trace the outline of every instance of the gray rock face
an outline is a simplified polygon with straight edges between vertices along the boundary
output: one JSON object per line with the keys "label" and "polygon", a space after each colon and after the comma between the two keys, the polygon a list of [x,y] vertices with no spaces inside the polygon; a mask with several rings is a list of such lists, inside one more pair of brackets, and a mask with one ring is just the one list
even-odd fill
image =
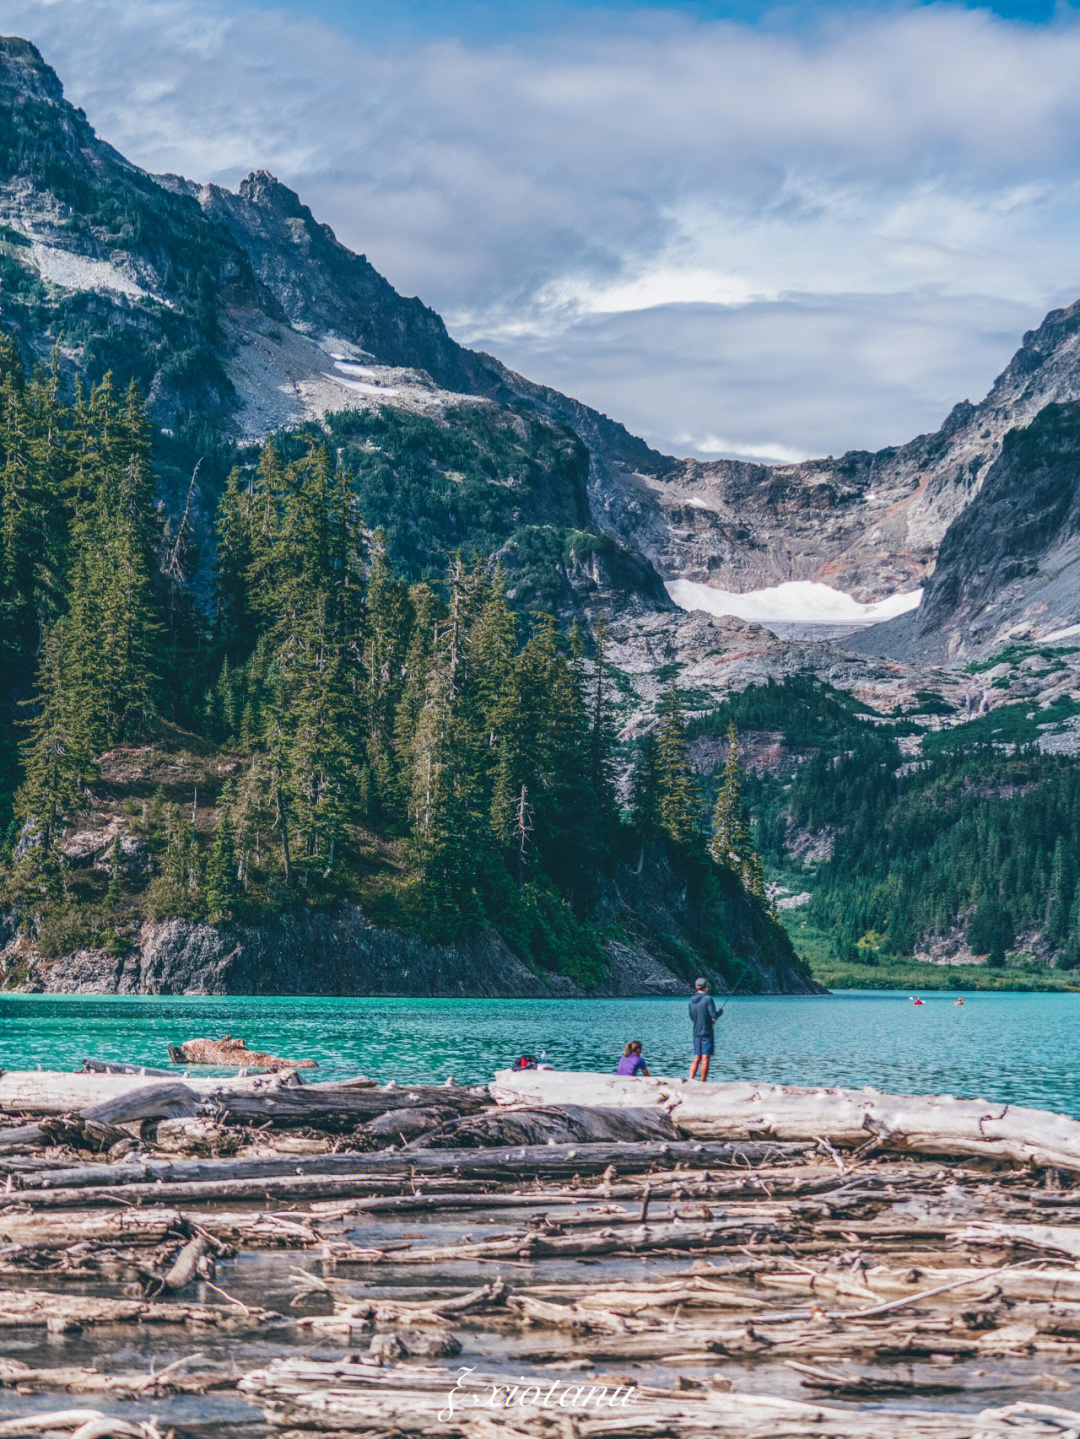
{"label": "gray rock face", "polygon": [[1080,404],[1051,405],[1044,408],[1028,426],[1009,432],[976,497],[956,517],[942,541],[935,570],[918,611],[901,624],[895,622],[867,632],[858,640],[859,647],[913,659],[951,659],[990,650],[1010,639],[1037,639],[1080,621]]}
{"label": "gray rock face", "polygon": [[866,601],[918,586],[932,572],[938,548],[950,524],[977,495],[999,455],[1007,432],[1028,423],[1049,403],[1080,400],[1080,300],[1066,309],[1052,312],[1038,329],[1024,336],[1022,346],[980,404],[959,403],[937,431],[896,448],[773,467],[734,461],[673,461],[663,468],[608,464],[604,471],[606,491],[597,515],[616,535],[633,539],[666,578],[679,576],[742,591],[793,579],[818,580]]}
{"label": "gray rock face", "polygon": [[115,983],[119,993],[373,994],[378,995],[432,994],[466,996],[538,997],[576,990],[558,976],[543,979],[527,968],[492,931],[469,942],[440,945],[370,925],[358,910],[348,909],[338,914],[304,913],[280,916],[257,925],[222,928],[181,920],[144,925],[139,952],[124,960]]}
{"label": "gray rock face", "polygon": [[[280,916],[260,924],[222,928],[181,919],[143,925],[137,950],[119,959],[99,949],[82,949],[54,960],[42,960],[24,937],[16,937],[13,916],[0,929],[0,986],[53,993],[206,994],[434,995],[452,997],[574,997],[583,991],[565,976],[534,973],[490,930],[469,940],[440,945],[371,925],[356,908],[348,908],[335,914],[307,912]],[[683,993],[686,983],[656,958],[625,945],[612,945],[600,993],[615,995]]]}
{"label": "gray rock face", "polygon": [[248,257],[255,274],[279,305],[282,317],[302,334],[337,335],[368,358],[382,365],[423,370],[445,389],[472,393],[476,388],[476,367],[466,363],[466,353],[450,338],[441,318],[419,300],[403,298],[368,262],[339,243],[329,226],[319,223],[295,193],[265,170],[251,173],[234,193],[216,185],[201,186],[174,176],[160,177],[162,186],[195,198],[208,218],[223,227]]}

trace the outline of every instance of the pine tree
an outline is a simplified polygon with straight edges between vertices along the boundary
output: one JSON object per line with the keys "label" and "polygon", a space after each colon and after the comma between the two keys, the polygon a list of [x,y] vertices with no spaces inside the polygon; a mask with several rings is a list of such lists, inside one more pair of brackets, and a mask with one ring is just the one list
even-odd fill
{"label": "pine tree", "polygon": [[709,853],[714,862],[737,873],[746,891],[763,905],[767,902],[767,894],[764,867],[751,839],[749,815],[743,797],[745,778],[737,730],[733,722],[728,727],[728,752],[713,813],[713,832],[709,845]]}
{"label": "pine tree", "polygon": [[732,722],[728,729],[728,751],[713,814],[713,833],[709,846],[710,855],[716,863],[738,871],[746,854],[749,844],[748,822],[742,796],[744,775],[736,726]]}
{"label": "pine tree", "polygon": [[231,789],[227,788],[221,794],[213,840],[205,867],[204,888],[208,917],[216,923],[229,917],[239,894],[239,884],[236,859],[236,843],[232,819],[234,799]]}
{"label": "pine tree", "polygon": [[42,654],[32,706],[32,715],[27,724],[30,735],[23,748],[24,779],[16,800],[16,812],[36,828],[43,851],[48,855],[60,830],[85,802],[84,787],[92,772],[89,748],[77,696],[69,688],[65,662],[65,627],[63,621],[43,636]]}
{"label": "pine tree", "polygon": [[700,837],[698,792],[690,767],[681,700],[677,687],[673,681],[665,691],[660,705],[656,757],[657,807],[659,825],[670,841],[677,845],[691,845]]}

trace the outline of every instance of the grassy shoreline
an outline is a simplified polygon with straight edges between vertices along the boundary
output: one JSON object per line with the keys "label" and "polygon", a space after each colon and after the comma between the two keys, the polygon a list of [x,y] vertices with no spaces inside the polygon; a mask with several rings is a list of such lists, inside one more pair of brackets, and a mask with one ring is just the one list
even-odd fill
{"label": "grassy shoreline", "polygon": [[837,959],[829,937],[809,922],[802,910],[790,910],[781,913],[781,919],[799,955],[809,963],[813,978],[830,990],[842,989],[938,991],[1080,992],[1080,975],[1073,971],[1056,971],[1041,965],[1035,967],[1019,957],[1002,967],[992,968],[985,964],[946,965],[905,959],[881,958],[869,963],[852,963]]}

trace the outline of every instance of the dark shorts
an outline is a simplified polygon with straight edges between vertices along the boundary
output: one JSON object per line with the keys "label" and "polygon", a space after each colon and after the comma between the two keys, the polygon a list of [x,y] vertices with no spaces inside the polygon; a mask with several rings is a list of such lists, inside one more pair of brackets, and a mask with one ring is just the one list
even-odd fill
{"label": "dark shorts", "polygon": [[703,1037],[694,1037],[694,1051],[696,1056],[712,1056],[714,1053],[714,1036],[711,1035]]}

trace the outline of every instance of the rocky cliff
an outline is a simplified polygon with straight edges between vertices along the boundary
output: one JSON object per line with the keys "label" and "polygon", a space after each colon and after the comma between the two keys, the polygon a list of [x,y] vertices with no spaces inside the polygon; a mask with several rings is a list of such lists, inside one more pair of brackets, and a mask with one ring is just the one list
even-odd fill
{"label": "rocky cliff", "polygon": [[[357,907],[345,905],[335,912],[279,915],[258,923],[220,927],[184,919],[144,923],[133,951],[120,958],[99,947],[82,948],[54,958],[44,958],[31,941],[8,930],[8,941],[0,951],[0,989],[57,993],[294,995],[298,994],[533,998],[582,996],[585,992],[567,976],[532,971],[492,929],[466,940],[440,945],[371,924]],[[595,996],[673,995],[688,992],[688,978],[651,954],[639,940],[629,936],[607,942],[604,972]],[[756,982],[770,992],[818,992],[818,987],[783,955],[775,953],[756,972]],[[745,918],[731,941],[760,946],[762,937]],[[724,990],[723,978],[714,974],[717,990]]]}
{"label": "rocky cliff", "polygon": [[877,627],[857,641],[864,648],[914,659],[953,659],[994,649],[1011,639],[1039,639],[1072,627],[1080,618],[1080,404],[1049,404],[1027,425],[1008,433],[978,492],[947,529],[920,608],[903,622]]}
{"label": "rocky cliff", "polygon": [[673,462],[663,470],[621,475],[605,512],[616,534],[632,535],[666,578],[676,575],[735,590],[753,589],[791,579],[817,580],[868,601],[918,586],[932,570],[946,529],[980,491],[1010,430],[1028,424],[1047,404],[1080,399],[1080,302],[1051,313],[1038,329],[1025,335],[1020,349],[980,403],[957,404],[939,429],[895,448],[772,467],[725,460]]}

